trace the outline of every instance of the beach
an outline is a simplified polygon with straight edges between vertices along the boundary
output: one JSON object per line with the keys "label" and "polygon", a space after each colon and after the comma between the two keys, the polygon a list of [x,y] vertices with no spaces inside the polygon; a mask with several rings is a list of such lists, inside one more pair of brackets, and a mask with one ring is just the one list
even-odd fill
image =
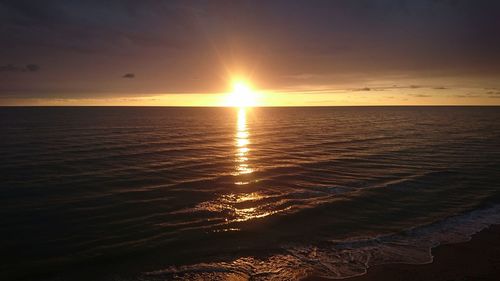
{"label": "beach", "polygon": [[[464,281],[468,280],[479,281],[491,281],[500,279],[500,225],[494,225],[476,234],[472,237],[471,241],[462,243],[443,245],[433,248],[432,253],[434,258],[432,263],[419,265],[401,264],[391,264],[379,265],[369,268],[367,274],[356,277],[343,279],[347,281],[386,281],[399,280],[418,281],[422,280],[431,281]],[[310,281],[331,280],[331,279],[316,277],[311,277],[304,280]]]}

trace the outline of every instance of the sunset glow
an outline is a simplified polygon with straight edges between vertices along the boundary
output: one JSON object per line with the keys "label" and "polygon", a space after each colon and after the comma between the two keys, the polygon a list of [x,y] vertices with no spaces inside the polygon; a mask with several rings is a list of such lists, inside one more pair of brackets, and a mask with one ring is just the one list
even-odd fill
{"label": "sunset glow", "polygon": [[500,78],[500,0],[384,0],[188,1],[0,0],[0,156],[1,213],[1,280],[143,281],[148,280],[382,280],[387,281],[500,280]]}

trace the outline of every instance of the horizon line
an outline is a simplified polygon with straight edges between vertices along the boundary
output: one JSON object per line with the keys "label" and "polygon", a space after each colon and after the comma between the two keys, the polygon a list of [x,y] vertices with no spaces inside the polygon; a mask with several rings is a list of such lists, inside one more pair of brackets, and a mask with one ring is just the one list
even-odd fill
{"label": "horizon line", "polygon": [[158,108],[160,107],[171,108],[237,108],[235,109],[242,108],[300,108],[309,107],[314,108],[337,107],[500,107],[500,104],[473,104],[439,105],[440,104],[432,105],[419,105],[414,105],[289,105],[257,106],[241,107],[233,106],[200,106],[178,105],[174,106],[166,105],[0,105],[0,108],[9,108],[32,107],[99,107],[145,107]]}

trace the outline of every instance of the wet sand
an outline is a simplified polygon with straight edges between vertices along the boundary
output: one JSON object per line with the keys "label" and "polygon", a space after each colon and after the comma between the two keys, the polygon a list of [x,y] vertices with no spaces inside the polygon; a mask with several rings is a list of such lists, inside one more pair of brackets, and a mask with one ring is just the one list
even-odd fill
{"label": "wet sand", "polygon": [[[429,264],[418,265],[396,264],[378,265],[368,269],[368,273],[362,276],[344,279],[347,281],[398,281],[402,280],[413,281],[495,281],[500,280],[500,225],[495,225],[473,236],[471,241],[462,243],[445,245],[439,246],[432,250],[434,261]],[[314,277],[305,279],[308,281],[321,281],[330,279]]]}

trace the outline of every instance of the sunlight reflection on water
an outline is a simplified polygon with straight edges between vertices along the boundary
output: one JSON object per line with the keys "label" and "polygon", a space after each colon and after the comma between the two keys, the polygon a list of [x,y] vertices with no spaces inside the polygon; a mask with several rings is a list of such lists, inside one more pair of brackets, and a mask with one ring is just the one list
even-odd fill
{"label": "sunlight reflection on water", "polygon": [[[136,280],[136,269],[142,271],[157,269],[160,263],[173,267],[154,275],[140,276],[140,280],[202,280],[257,279],[290,280],[302,278],[297,269],[318,272],[328,277],[339,278],[365,272],[367,260],[409,262],[430,260],[428,241],[442,241],[476,231],[496,220],[499,209],[487,209],[479,214],[468,212],[498,202],[500,154],[500,110],[492,107],[442,107],[246,108],[2,108],[0,147],[3,194],[2,222],[1,241],[9,241],[11,257],[2,266],[22,277],[25,267],[17,269],[19,259],[37,269],[42,257],[52,267],[71,273],[66,264],[83,265],[88,257],[96,257],[100,260],[117,259],[113,272],[125,267],[130,257],[139,253],[130,276],[116,276],[121,280]],[[463,213],[465,217],[449,221],[444,218]],[[71,280],[72,276],[54,277],[58,280]]]}
{"label": "sunlight reflection on water", "polygon": [[[250,142],[249,139],[249,133],[247,127],[246,116],[246,112],[245,108],[240,108],[238,112],[237,121],[237,127],[235,140],[236,142],[236,160],[235,158],[236,166],[236,170],[234,175],[238,175],[249,174],[253,172],[253,169],[249,167],[248,163],[248,154],[250,150],[248,146]],[[237,185],[247,184],[249,182],[236,182]]]}

